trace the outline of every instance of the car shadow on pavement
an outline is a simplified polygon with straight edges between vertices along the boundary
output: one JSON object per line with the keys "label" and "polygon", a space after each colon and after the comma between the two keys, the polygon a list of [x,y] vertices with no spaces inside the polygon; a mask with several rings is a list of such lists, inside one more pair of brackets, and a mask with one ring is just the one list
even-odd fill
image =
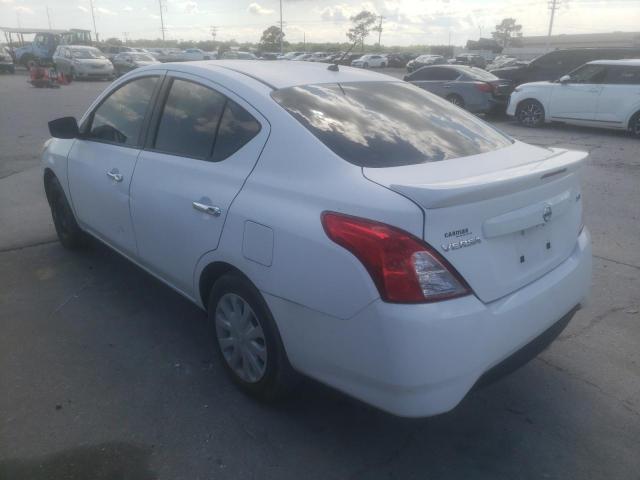
{"label": "car shadow on pavement", "polygon": [[134,480],[151,480],[157,477],[150,469],[149,464],[151,449],[122,442],[113,442],[65,450],[41,457],[25,459],[12,459],[0,461],[0,478],[10,480]]}

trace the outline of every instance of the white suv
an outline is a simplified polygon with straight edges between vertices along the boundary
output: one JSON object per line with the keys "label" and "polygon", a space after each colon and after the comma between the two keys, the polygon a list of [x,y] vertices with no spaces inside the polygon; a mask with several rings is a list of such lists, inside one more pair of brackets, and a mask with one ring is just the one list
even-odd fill
{"label": "white suv", "polygon": [[640,60],[600,60],[587,63],[554,82],[538,82],[523,84],[515,88],[506,113],[516,117],[521,124],[532,127],[538,126],[546,122],[556,121],[573,124],[631,131],[635,135],[640,137]]}
{"label": "white suv", "polygon": [[45,189],[60,241],[69,248],[82,246],[87,233],[104,242],[206,310],[215,339],[212,345],[233,380],[242,388],[262,398],[272,398],[287,390],[296,370],[392,413],[408,416],[434,415],[455,407],[472,387],[537,353],[562,331],[589,289],[591,270],[590,237],[583,223],[579,177],[585,153],[537,147],[515,141],[469,113],[404,81],[363,70],[306,62],[283,62],[275,69],[268,61],[222,61],[143,66],[118,79],[99,96],[79,123],[69,116],[49,123],[53,137],[43,151]]}

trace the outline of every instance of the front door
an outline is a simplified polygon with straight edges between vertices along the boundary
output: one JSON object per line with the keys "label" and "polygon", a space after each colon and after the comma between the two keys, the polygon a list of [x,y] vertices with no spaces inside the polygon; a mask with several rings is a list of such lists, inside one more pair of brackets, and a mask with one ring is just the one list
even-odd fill
{"label": "front door", "polygon": [[550,109],[550,115],[551,119],[564,120],[592,121],[595,119],[598,100],[603,87],[602,83],[606,74],[606,69],[604,65],[596,64],[587,64],[569,74],[570,80],[562,83],[558,82],[553,86],[551,99],[549,103]]}
{"label": "front door", "polygon": [[131,188],[131,212],[136,231],[140,260],[145,266],[186,294],[194,293],[193,275],[199,258],[206,253],[217,248],[226,216],[233,201],[256,163],[269,133],[268,124],[258,112],[230,92],[201,78],[175,73],[160,96],[167,97],[155,116],[151,128],[156,133],[148,137],[146,148],[139,156]]}
{"label": "front door", "polygon": [[91,114],[83,129],[83,137],[75,141],[68,158],[68,177],[71,199],[76,216],[82,227],[124,253],[136,256],[136,243],[129,210],[129,188],[140,149],[144,122],[155,90],[159,84],[160,76],[145,76],[125,83],[107,96]]}

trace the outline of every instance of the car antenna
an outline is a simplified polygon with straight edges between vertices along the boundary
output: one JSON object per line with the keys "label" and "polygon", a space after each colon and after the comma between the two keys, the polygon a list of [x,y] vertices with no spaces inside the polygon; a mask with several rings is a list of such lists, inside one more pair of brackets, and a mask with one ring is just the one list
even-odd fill
{"label": "car antenna", "polygon": [[333,71],[339,71],[339,64],[351,51],[355,46],[357,42],[356,40],[351,46],[340,58],[340,59],[331,64],[327,67],[328,70]]}

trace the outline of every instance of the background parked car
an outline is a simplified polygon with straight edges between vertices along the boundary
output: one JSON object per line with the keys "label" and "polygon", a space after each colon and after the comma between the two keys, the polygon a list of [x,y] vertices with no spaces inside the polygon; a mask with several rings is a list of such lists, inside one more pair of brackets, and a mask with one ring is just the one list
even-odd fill
{"label": "background parked car", "polygon": [[426,55],[421,55],[414,59],[407,62],[406,65],[407,71],[410,73],[416,70],[425,66],[434,65],[445,64],[446,62],[445,58],[440,55],[424,54]]}
{"label": "background parked car", "polygon": [[131,52],[135,51],[133,47],[118,45],[105,45],[101,47],[101,50],[106,57],[111,60],[117,55],[124,52]]}
{"label": "background parked car", "polygon": [[514,85],[538,81],[554,81],[585,63],[597,60],[613,60],[629,58],[640,58],[640,49],[636,48],[585,48],[583,49],[568,49],[552,51],[537,58],[528,63],[520,63],[513,66],[490,70],[492,73],[501,78],[513,80]]}
{"label": "background parked car", "polygon": [[405,80],[446,99],[456,105],[475,113],[488,113],[505,108],[513,87],[509,81],[502,80],[490,73],[476,67],[470,67],[458,65],[441,65],[424,67],[406,76]]}
{"label": "background parked car", "polygon": [[53,56],[53,61],[58,71],[63,73],[71,78],[95,78],[108,79],[114,77],[114,67],[110,60],[98,49],[94,47],[84,46],[58,46]]}
{"label": "background parked car", "polygon": [[355,67],[370,68],[375,68],[379,67],[383,68],[388,65],[387,61],[386,56],[375,54],[368,54],[356,59],[351,62],[351,66]]}
{"label": "background parked car", "polygon": [[562,77],[557,82],[537,82],[518,86],[512,94],[507,113],[517,118],[520,123],[526,126],[535,127],[545,122],[556,121],[573,124],[625,130],[629,130],[636,136],[640,138],[640,60],[602,60],[588,63]]}
{"label": "background parked car", "polygon": [[227,59],[248,60],[254,60],[259,59],[253,53],[244,51],[227,51],[222,54],[222,59]]}
{"label": "background parked car", "polygon": [[116,75],[118,76],[140,67],[153,64],[159,64],[160,62],[150,55],[145,53],[135,52],[124,52],[115,56],[112,61]]}
{"label": "background parked car", "polygon": [[8,47],[4,46],[0,46],[0,71],[3,71],[11,73],[15,73],[15,67],[12,55]]}
{"label": "background parked car", "polygon": [[387,61],[387,66],[395,68],[401,68],[405,67],[408,61],[403,55],[395,53],[391,53],[386,55]]}
{"label": "background parked car", "polygon": [[357,59],[361,57],[361,54],[354,53],[350,53],[345,55],[341,55],[337,60],[338,64],[348,66],[350,66],[352,61]]}
{"label": "background parked car", "polygon": [[190,49],[185,49],[182,56],[184,60],[189,61],[205,60],[209,60],[216,57],[209,53],[197,48],[188,48]]}
{"label": "background parked car", "polygon": [[479,55],[475,54],[462,54],[455,57],[455,64],[460,65],[464,65],[476,67],[484,69],[486,67],[487,63],[485,58]]}
{"label": "background parked car", "polygon": [[308,61],[312,56],[312,54],[310,53],[303,53],[301,54],[296,56],[290,59],[293,61]]}
{"label": "background parked car", "polygon": [[284,54],[277,57],[278,60],[291,60],[296,57],[305,53],[306,52],[299,52],[296,51],[292,52],[288,52]]}

